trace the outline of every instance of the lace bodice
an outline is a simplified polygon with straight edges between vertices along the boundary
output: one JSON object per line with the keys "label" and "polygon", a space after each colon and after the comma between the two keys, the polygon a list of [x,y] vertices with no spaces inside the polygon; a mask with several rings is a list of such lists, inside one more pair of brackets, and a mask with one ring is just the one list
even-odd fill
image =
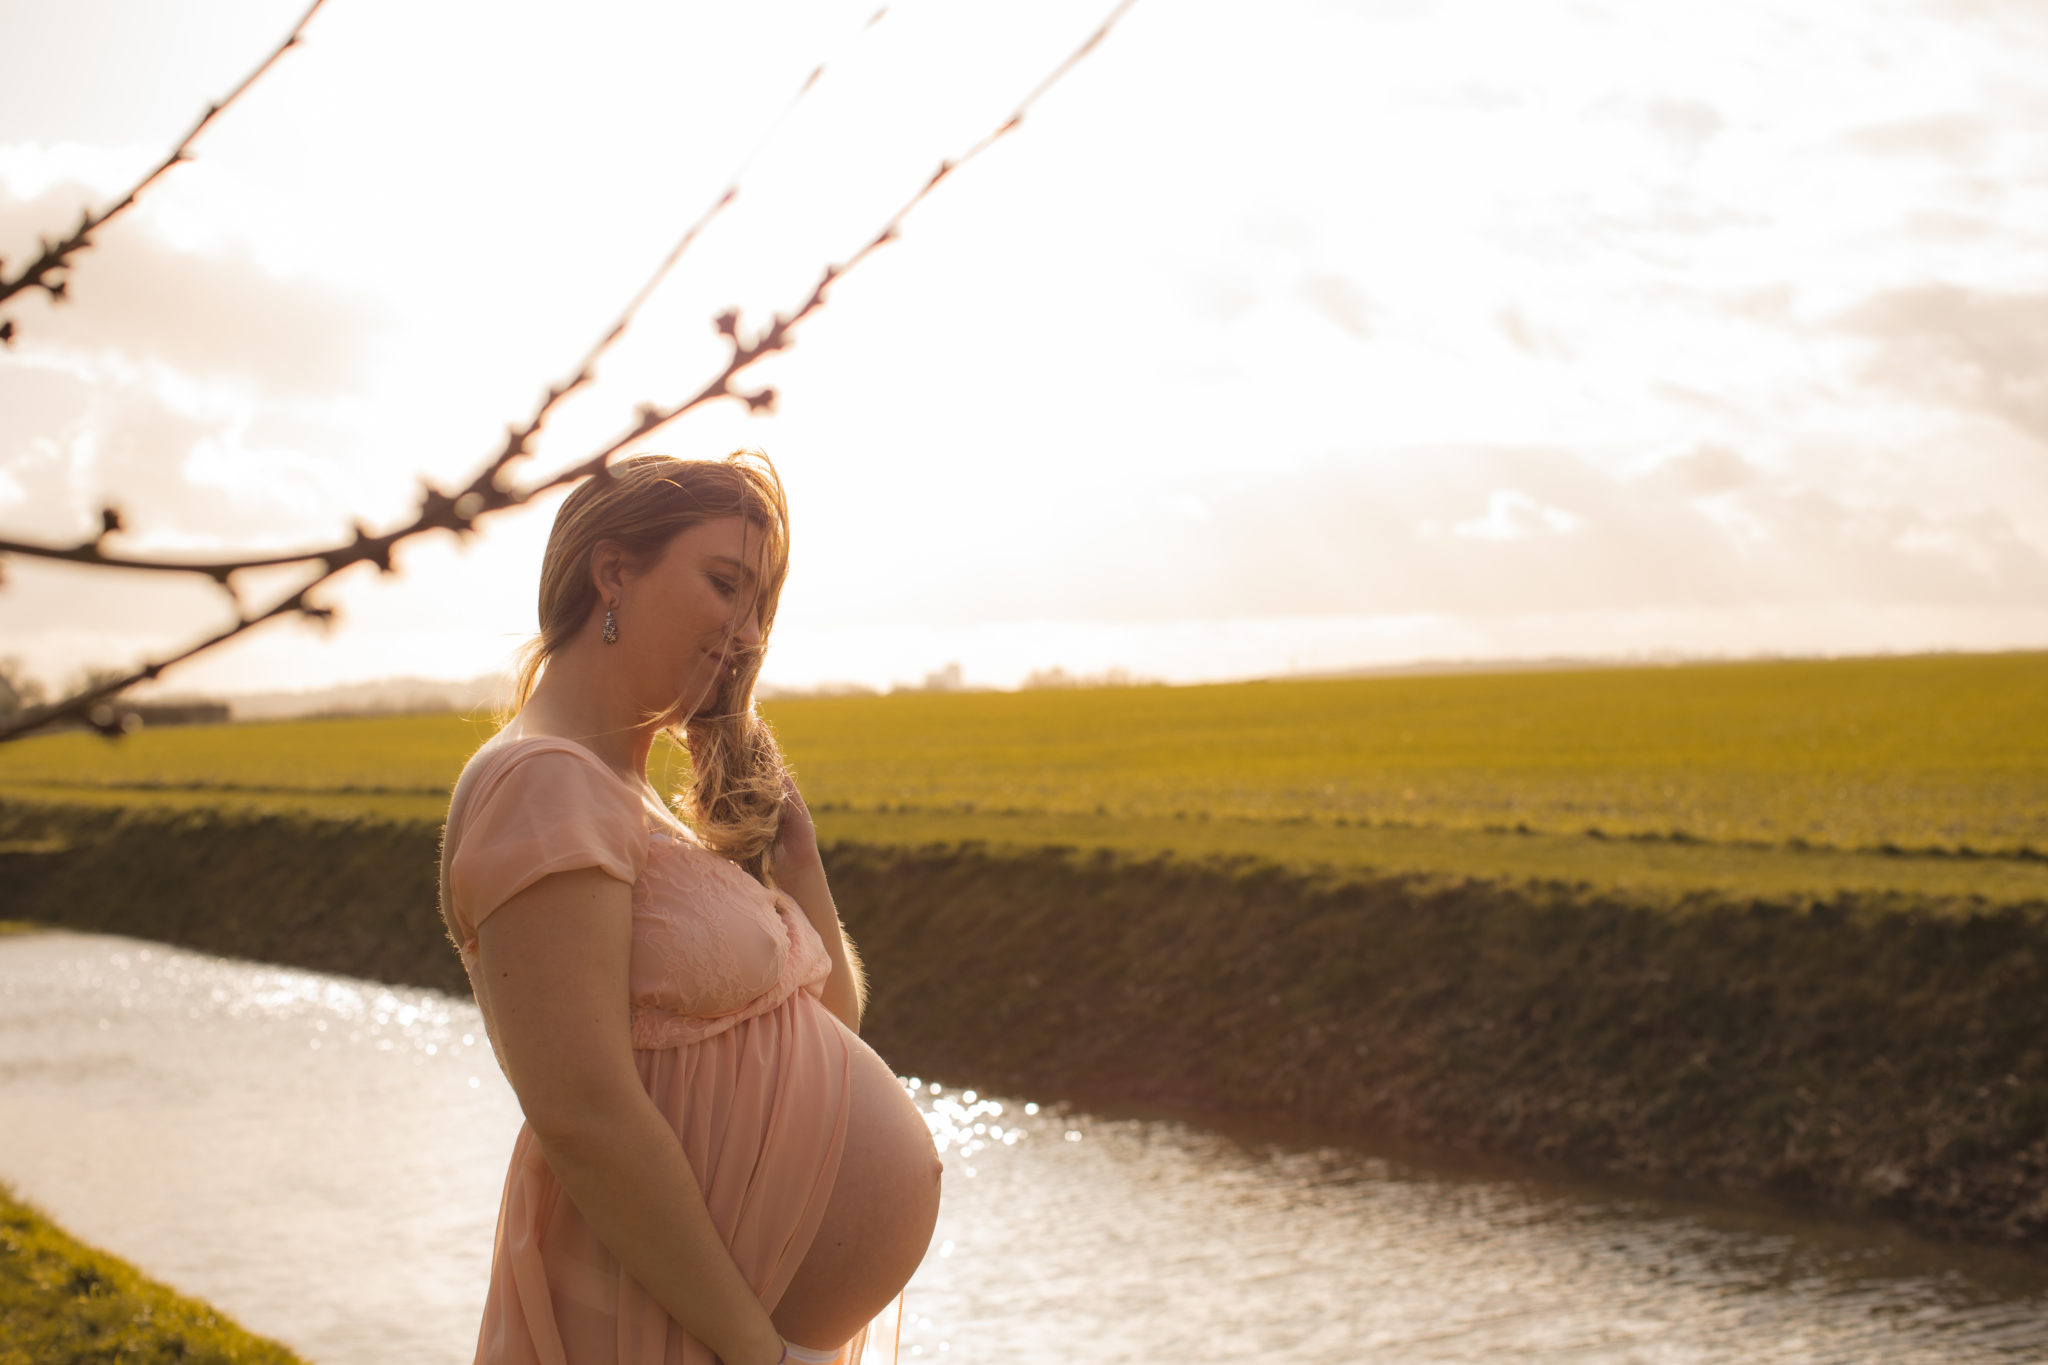
{"label": "lace bodice", "polygon": [[579,743],[548,735],[488,744],[473,757],[456,789],[444,845],[444,907],[474,983],[478,924],[513,895],[552,872],[595,866],[632,885],[631,1024],[634,1048],[657,1049],[699,1042],[780,1005],[799,988],[820,994],[832,964],[820,936],[792,897],[763,886],[730,861],[701,845],[643,789],[627,782]]}
{"label": "lace bodice", "polygon": [[643,876],[633,886],[632,1002],[634,1047],[659,1048],[702,1040],[741,1020],[779,1006],[798,987],[821,988],[832,967],[821,939],[800,907],[786,894],[767,889],[730,861],[681,834],[659,829],[650,832],[651,847]]}

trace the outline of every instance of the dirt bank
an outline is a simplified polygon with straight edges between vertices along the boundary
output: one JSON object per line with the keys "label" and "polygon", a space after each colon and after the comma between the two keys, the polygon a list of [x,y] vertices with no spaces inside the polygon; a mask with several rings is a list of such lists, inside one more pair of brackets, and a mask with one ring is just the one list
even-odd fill
{"label": "dirt bank", "polygon": [[[1699,898],[1640,905],[1574,888],[1400,878],[1320,881],[1249,864],[1197,864],[959,848],[892,850],[840,845],[827,854],[835,892],[876,984],[866,1033],[899,1068],[1067,1098],[1292,1116],[1324,1126],[1531,1157],[1573,1167],[1765,1190],[1897,1216],[1923,1228],[2048,1250],[2048,909],[1847,897],[1804,903]],[[436,831],[419,825],[0,805],[0,916],[135,935],[213,951],[462,992],[467,986],[434,909]]]}

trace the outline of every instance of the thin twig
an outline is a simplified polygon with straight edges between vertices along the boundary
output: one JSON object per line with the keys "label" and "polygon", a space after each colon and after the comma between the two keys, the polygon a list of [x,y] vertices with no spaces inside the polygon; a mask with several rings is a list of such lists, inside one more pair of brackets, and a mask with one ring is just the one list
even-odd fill
{"label": "thin twig", "polygon": [[[222,100],[210,106],[167,158],[155,167],[119,201],[96,214],[87,209],[73,235],[57,243],[43,239],[41,254],[11,281],[0,275],[0,304],[26,289],[40,289],[54,301],[67,298],[68,280],[53,277],[70,265],[69,257],[91,246],[90,235],[133,205],[146,190],[173,167],[192,158],[191,147],[208,125],[263,76],[286,52],[300,43],[304,30],[326,0],[314,0],[283,43]],[[16,332],[12,320],[0,320],[0,344],[11,344]]]}
{"label": "thin twig", "polygon": [[[393,532],[374,536],[359,526],[352,542],[293,556],[210,564],[140,561],[117,562],[99,552],[97,540],[65,552],[29,547],[21,552],[91,564],[205,573],[222,581],[240,568],[319,561],[319,575],[261,613],[240,615],[234,626],[171,657],[147,663],[132,673],[27,712],[0,727],[2,743],[66,717],[80,717],[109,735],[123,733],[119,717],[93,707],[125,689],[274,617],[294,612],[325,621],[333,620],[333,609],[310,604],[306,595],[352,564],[367,561],[390,573],[393,546],[434,528],[466,534],[481,516],[524,504],[545,491],[607,470],[611,459],[626,447],[695,408],[721,397],[737,398],[755,412],[772,409],[777,398],[772,388],[742,393],[732,381],[759,360],[792,346],[794,328],[826,304],[828,288],[899,234],[903,221],[943,180],[1020,125],[1033,104],[1099,43],[1136,0],[1121,0],[1094,33],[1032,90],[1006,120],[956,158],[944,161],[890,216],[881,228],[841,264],[827,266],[809,295],[792,314],[774,314],[768,327],[752,342],[741,340],[739,313],[730,309],[713,321],[719,333],[727,338],[732,352],[722,370],[691,396],[672,406],[642,405],[637,422],[592,456],[529,487],[505,487],[499,477],[564,394],[589,382],[589,372],[707,220],[729,202],[730,190],[692,228],[599,342],[568,385],[554,388],[524,428],[515,428],[506,446],[460,491],[452,495],[426,485],[415,521]],[[106,510],[102,535],[119,528],[118,514]],[[817,80],[815,70],[803,90]]]}

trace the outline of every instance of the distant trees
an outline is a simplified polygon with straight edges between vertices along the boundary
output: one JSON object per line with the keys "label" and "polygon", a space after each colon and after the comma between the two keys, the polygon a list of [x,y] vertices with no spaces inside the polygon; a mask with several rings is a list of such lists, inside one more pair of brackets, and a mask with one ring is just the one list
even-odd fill
{"label": "distant trees", "polygon": [[[48,690],[40,680],[29,674],[18,655],[0,659],[0,722],[13,721],[48,705]],[[98,704],[105,708],[97,719],[87,717],[82,720],[107,733],[127,733],[139,728],[150,708],[121,705],[110,699]],[[101,688],[119,678],[123,670],[104,668],[87,669],[66,686],[68,692],[86,692]],[[71,718],[70,724],[80,724],[80,718]]]}
{"label": "distant trees", "polygon": [[11,719],[24,710],[43,705],[47,698],[46,690],[41,682],[25,674],[21,660],[17,657],[0,658],[0,720]]}

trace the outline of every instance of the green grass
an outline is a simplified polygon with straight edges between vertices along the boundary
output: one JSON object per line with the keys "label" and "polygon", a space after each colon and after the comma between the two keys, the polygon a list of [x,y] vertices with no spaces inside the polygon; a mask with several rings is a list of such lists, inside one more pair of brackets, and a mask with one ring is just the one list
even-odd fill
{"label": "green grass", "polygon": [[439,824],[445,817],[449,800],[446,789],[417,793],[324,792],[310,789],[249,789],[224,786],[169,788],[96,783],[12,782],[0,778],[0,798],[29,804],[98,807],[145,807],[161,810],[226,810],[249,814],[308,814],[342,820],[363,818]]}
{"label": "green grass", "polygon": [[[1548,879],[1627,889],[1715,889],[1746,894],[1878,890],[2011,901],[2048,897],[2048,652],[1010,693],[926,694],[782,700],[765,706],[828,838],[891,845],[979,840],[995,845],[1067,844],[1197,856],[1242,854],[1287,865]],[[484,717],[409,716],[152,730],[115,743],[77,732],[0,747],[0,795],[36,802],[170,805],[438,821],[460,764],[492,728]],[[656,782],[680,778],[679,756],[656,751]]]}
{"label": "green grass", "polygon": [[5,1185],[0,1185],[0,1365],[173,1365],[301,1365],[300,1358],[280,1344],[253,1335],[209,1307],[150,1280],[125,1263],[74,1240],[33,1207],[17,1199]]}
{"label": "green grass", "polygon": [[1107,849],[1140,858],[1158,855],[1249,859],[1299,873],[1427,874],[1555,883],[1626,893],[1633,899],[1660,900],[1704,890],[1737,897],[1824,898],[1840,892],[1885,893],[1947,901],[1978,899],[2001,904],[2048,902],[2048,860],[1902,854],[1745,844],[1686,843],[1657,838],[1593,838],[1583,835],[1536,833],[1521,835],[1441,826],[1278,824],[1247,819],[1199,821],[1060,815],[901,814],[835,810],[817,815],[822,837],[829,841],[897,848],[976,843],[998,850],[1064,846],[1079,849]]}
{"label": "green grass", "polygon": [[391,797],[424,797],[437,800],[445,810],[447,795],[466,758],[495,728],[488,718],[437,714],[341,718],[212,726],[166,726],[111,742],[85,730],[38,737],[0,747],[0,783],[12,787],[117,788],[199,796],[288,797],[317,792],[368,802]]}
{"label": "green grass", "polygon": [[800,700],[770,710],[813,800],[856,808],[995,809],[1158,817],[1195,816],[1511,827],[1558,833],[1678,833],[1710,841],[1805,841],[1839,847],[2048,848],[2048,653],[1261,683],[1205,687]]}

